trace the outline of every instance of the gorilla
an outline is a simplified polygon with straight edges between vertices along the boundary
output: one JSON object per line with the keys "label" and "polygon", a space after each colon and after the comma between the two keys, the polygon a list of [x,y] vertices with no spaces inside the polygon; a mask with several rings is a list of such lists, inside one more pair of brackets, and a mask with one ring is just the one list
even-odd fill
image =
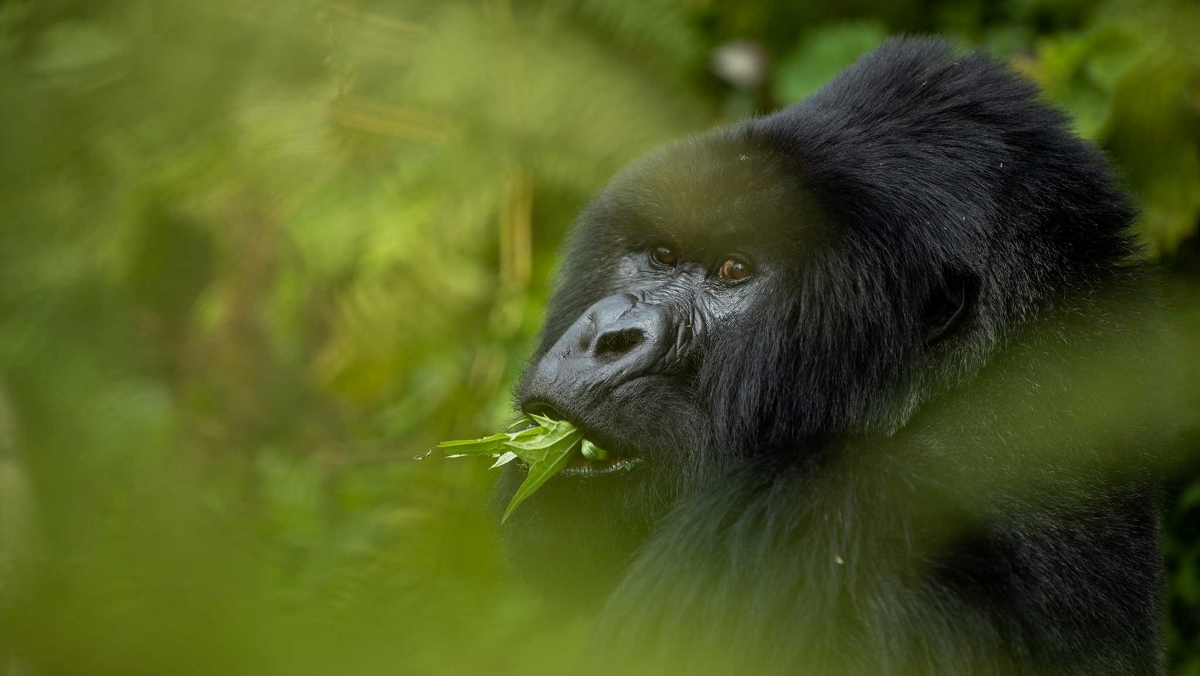
{"label": "gorilla", "polygon": [[[960,53],[936,38],[889,40],[808,98],[783,110],[665,146],[624,170],[583,211],[574,227],[538,348],[516,390],[518,408],[571,421],[610,455],[604,462],[577,458],[513,514],[502,533],[512,567],[550,599],[596,611],[594,630],[577,672],[672,674],[954,675],[1163,673],[1160,620],[1161,571],[1153,462],[1167,442],[1168,366],[1154,355],[1167,336],[1153,277],[1129,229],[1135,214],[1102,153],[1070,132],[1064,115],[1041,101],[1035,87],[984,54]],[[507,466],[496,499],[506,503],[523,477],[520,462]]]}

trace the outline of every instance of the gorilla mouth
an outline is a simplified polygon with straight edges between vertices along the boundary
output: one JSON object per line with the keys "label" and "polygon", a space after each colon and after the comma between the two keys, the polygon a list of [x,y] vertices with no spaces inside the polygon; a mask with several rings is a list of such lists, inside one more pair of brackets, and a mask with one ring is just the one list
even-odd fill
{"label": "gorilla mouth", "polygon": [[581,424],[574,418],[563,415],[556,407],[544,401],[537,400],[529,403],[522,407],[525,413],[534,413],[556,420],[563,420],[570,423],[583,432],[584,438],[592,441],[609,453],[605,460],[590,460],[576,449],[572,454],[566,465],[558,472],[559,476],[582,477],[593,477],[609,475],[631,470],[642,463],[643,459],[623,452],[611,450],[616,446],[607,438],[585,425]]}
{"label": "gorilla mouth", "polygon": [[563,476],[592,477],[612,474],[633,469],[643,461],[639,458],[620,456],[612,457],[604,461],[591,461],[579,454],[574,454],[559,474]]}

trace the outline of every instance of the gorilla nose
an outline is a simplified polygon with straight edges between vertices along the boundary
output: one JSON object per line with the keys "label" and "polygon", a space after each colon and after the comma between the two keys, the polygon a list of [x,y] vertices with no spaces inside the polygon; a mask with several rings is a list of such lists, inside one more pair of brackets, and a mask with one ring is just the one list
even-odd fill
{"label": "gorilla nose", "polygon": [[641,302],[631,294],[619,294],[601,300],[585,311],[542,358],[535,368],[530,390],[555,400],[570,399],[580,403],[644,374],[658,367],[669,350],[674,333],[670,328],[668,315],[662,307]]}

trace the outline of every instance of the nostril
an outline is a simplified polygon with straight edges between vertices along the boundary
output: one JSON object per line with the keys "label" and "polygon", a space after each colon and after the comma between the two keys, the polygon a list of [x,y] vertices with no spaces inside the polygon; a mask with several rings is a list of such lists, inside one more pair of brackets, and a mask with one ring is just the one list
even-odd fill
{"label": "nostril", "polygon": [[607,332],[597,338],[594,351],[595,359],[609,361],[614,360],[628,353],[646,340],[646,335],[644,330],[633,328]]}

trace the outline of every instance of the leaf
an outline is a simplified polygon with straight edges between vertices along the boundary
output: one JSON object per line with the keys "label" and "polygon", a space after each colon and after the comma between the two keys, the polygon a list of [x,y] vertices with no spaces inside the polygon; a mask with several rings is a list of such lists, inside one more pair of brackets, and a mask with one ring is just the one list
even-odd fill
{"label": "leaf", "polygon": [[591,461],[603,461],[607,459],[607,452],[594,444],[586,438],[581,442],[581,451],[584,457]]}
{"label": "leaf", "polygon": [[[507,429],[513,429],[513,428],[523,424],[535,424],[533,419],[528,415],[524,416],[510,424]],[[532,428],[526,428],[529,429],[534,429]]]}
{"label": "leaf", "polygon": [[466,447],[480,445],[486,445],[498,442],[502,442],[508,439],[508,434],[504,433],[498,433],[490,436],[477,439],[461,440],[453,440],[438,443],[438,447],[447,448]]}
{"label": "leaf", "polygon": [[514,453],[510,451],[499,456],[493,465],[488,468],[493,469],[507,464],[513,460],[517,459],[519,457]]}
{"label": "leaf", "polygon": [[554,426],[547,429],[545,434],[526,440],[512,440],[504,444],[510,449],[517,453],[526,462],[538,462],[544,460],[550,452],[561,440],[574,436],[575,440],[582,436],[581,432],[569,423],[553,421]]}
{"label": "leaf", "polygon": [[582,433],[571,425],[571,430],[556,443],[547,449],[543,460],[529,463],[529,473],[516,492],[508,505],[502,518],[502,524],[516,508],[555,474],[563,468],[569,460],[572,449],[582,437]]}
{"label": "leaf", "polygon": [[565,466],[574,450],[580,447],[590,460],[602,460],[607,456],[606,452],[585,439],[581,430],[570,423],[534,414],[517,421],[509,429],[524,423],[532,423],[531,427],[514,432],[504,432],[473,440],[459,440],[443,442],[437,445],[447,452],[446,458],[489,455],[497,458],[490,468],[502,467],[519,458],[528,465],[528,474],[507,506],[502,518],[502,522],[525,500]]}
{"label": "leaf", "polygon": [[[535,425],[531,427],[515,432],[504,432],[477,439],[444,441],[438,444],[439,448],[446,449],[447,457],[478,456],[488,455],[497,456],[506,451],[506,445],[519,441],[531,441],[546,435],[550,431],[541,426]],[[524,422],[531,422],[527,417],[517,421],[514,425]]]}
{"label": "leaf", "polygon": [[447,457],[494,455],[503,452],[505,442],[510,440],[509,434],[499,433],[487,437],[471,440],[457,440],[438,443],[438,448],[447,449]]}
{"label": "leaf", "polygon": [[510,441],[514,441],[524,438],[538,436],[546,433],[544,428],[535,425],[535,426],[516,432],[506,433]]}

